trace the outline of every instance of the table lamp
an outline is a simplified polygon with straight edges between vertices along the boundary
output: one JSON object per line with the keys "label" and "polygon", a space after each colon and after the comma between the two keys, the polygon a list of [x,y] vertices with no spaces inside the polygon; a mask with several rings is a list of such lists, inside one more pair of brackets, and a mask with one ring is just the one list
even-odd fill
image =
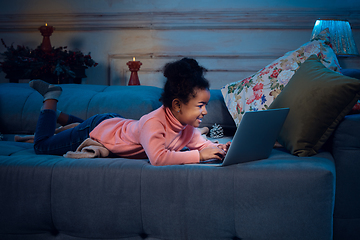
{"label": "table lamp", "polygon": [[330,41],[332,45],[334,51],[336,55],[341,56],[360,56],[356,46],[349,21],[346,20],[320,19],[315,22],[315,24],[312,33],[311,39],[320,33],[324,29],[328,28],[330,33]]}

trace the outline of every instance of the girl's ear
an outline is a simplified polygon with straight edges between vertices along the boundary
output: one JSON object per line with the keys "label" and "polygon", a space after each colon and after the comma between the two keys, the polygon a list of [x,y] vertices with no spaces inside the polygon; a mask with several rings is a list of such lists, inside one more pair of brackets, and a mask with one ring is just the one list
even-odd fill
{"label": "girl's ear", "polygon": [[179,99],[175,98],[172,102],[172,109],[176,112],[180,112],[181,106],[181,101]]}

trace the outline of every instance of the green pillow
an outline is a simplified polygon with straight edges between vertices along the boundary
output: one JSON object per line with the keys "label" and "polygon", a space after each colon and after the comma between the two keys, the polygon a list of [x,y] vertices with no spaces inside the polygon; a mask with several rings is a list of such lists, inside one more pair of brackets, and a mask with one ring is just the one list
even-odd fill
{"label": "green pillow", "polygon": [[289,107],[290,111],[278,138],[279,143],[281,144],[293,154],[302,157],[315,155],[327,140],[342,119],[352,108],[360,96],[360,81],[354,78],[348,77],[328,69],[321,63],[316,55],[311,55],[299,68],[282,91],[272,103],[269,108],[280,108]]}

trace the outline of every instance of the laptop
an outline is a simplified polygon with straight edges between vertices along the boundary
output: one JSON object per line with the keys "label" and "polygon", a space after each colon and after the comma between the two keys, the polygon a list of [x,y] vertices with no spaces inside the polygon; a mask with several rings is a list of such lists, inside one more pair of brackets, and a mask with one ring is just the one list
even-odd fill
{"label": "laptop", "polygon": [[268,158],[269,157],[286,118],[289,112],[289,108],[283,108],[279,109],[273,109],[258,111],[250,111],[245,113],[236,131],[229,149],[222,163],[212,163],[219,160],[210,160],[200,163],[201,165],[208,166],[225,166]]}

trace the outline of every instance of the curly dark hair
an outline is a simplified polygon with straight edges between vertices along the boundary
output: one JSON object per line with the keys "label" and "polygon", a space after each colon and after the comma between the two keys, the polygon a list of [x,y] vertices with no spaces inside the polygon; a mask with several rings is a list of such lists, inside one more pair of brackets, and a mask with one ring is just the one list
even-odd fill
{"label": "curly dark hair", "polygon": [[164,87],[164,90],[160,99],[165,107],[171,108],[173,100],[177,98],[181,100],[184,104],[188,103],[191,98],[195,97],[196,93],[196,89],[209,90],[210,86],[208,80],[204,78],[204,73],[207,71],[204,67],[200,66],[196,60],[191,58],[181,58],[183,59],[174,62],[168,63],[164,66],[163,73],[167,80]]}

